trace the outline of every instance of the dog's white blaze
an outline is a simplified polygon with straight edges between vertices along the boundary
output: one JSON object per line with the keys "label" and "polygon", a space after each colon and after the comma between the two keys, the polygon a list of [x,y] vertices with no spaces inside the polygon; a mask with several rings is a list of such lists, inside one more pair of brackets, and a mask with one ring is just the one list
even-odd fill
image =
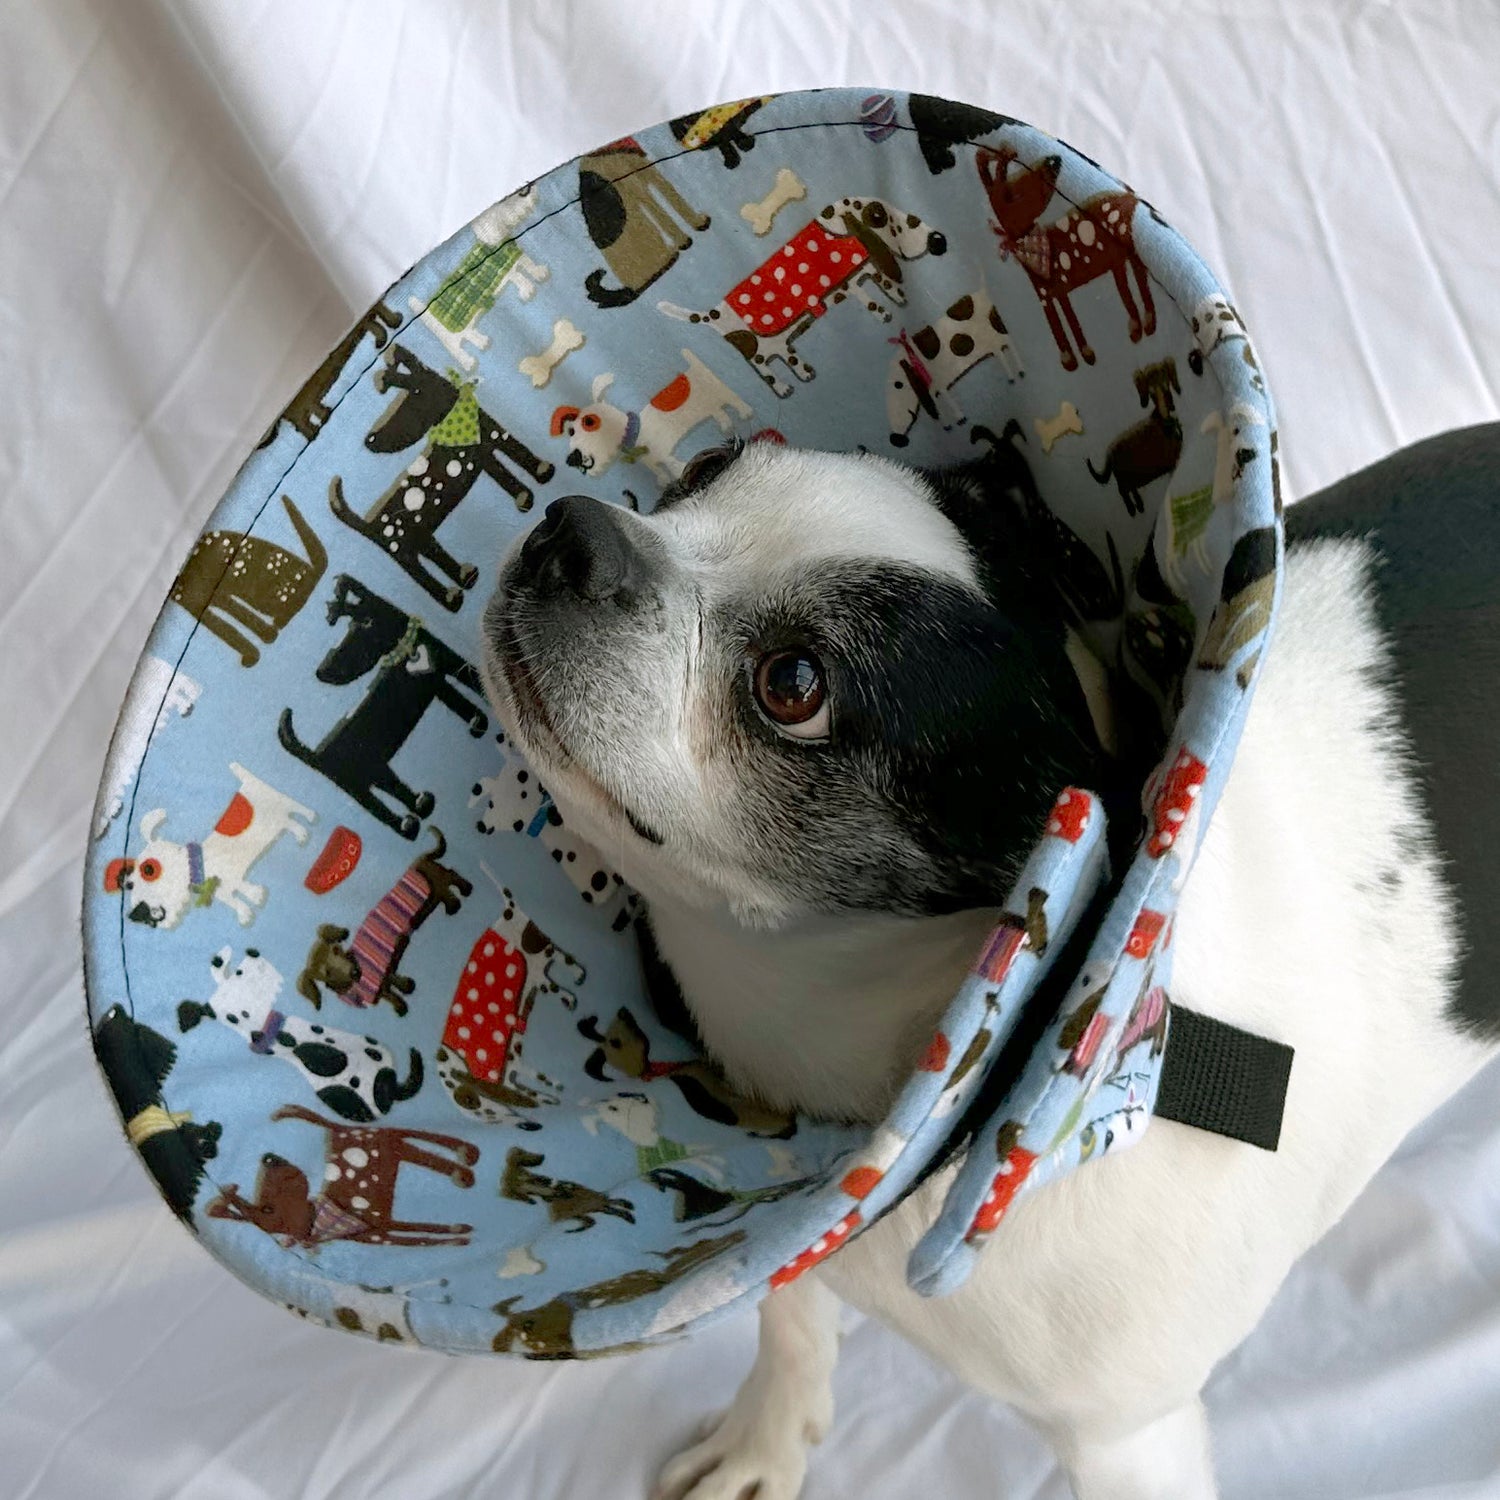
{"label": "dog's white blaze", "polygon": [[725,475],[704,489],[703,500],[713,499],[718,485],[732,488],[733,505],[707,505],[691,499],[670,509],[653,522],[676,552],[700,564],[721,565],[736,589],[752,592],[765,588],[775,575],[845,558],[862,563],[894,562],[927,569],[979,589],[975,559],[958,530],[933,505],[913,472],[873,456],[858,457],[751,445]]}

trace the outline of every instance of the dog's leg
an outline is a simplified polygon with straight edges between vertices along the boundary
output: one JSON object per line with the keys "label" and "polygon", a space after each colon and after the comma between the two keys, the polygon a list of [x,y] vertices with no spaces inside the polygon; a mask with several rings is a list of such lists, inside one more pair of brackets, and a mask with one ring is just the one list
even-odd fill
{"label": "dog's leg", "polygon": [[815,1276],[807,1275],[767,1297],[760,1306],[760,1342],[753,1368],[729,1408],[704,1439],[668,1463],[653,1493],[653,1500],[734,1500],[751,1493],[759,1500],[795,1500],[805,1476],[808,1444],[820,1442],[831,1425],[833,1413],[831,1378],[837,1355],[839,1302]]}
{"label": "dog's leg", "polygon": [[242,666],[253,667],[260,659],[260,649],[237,630],[230,621],[215,612],[219,601],[204,609],[198,619],[202,625],[239,655]]}
{"label": "dog's leg", "polygon": [[488,719],[475,703],[455,686],[451,678],[444,676],[434,691],[439,702],[468,723],[471,736],[477,737],[483,734],[488,724]]}
{"label": "dog's leg", "polygon": [[1077,1500],[1217,1500],[1208,1428],[1201,1400],[1195,1399],[1127,1435],[1097,1439],[1073,1429],[1046,1429],[1070,1478]]}
{"label": "dog's leg", "polygon": [[[429,561],[463,589],[471,588],[479,575],[479,569],[471,563],[461,563],[439,543],[434,533],[430,532],[422,536],[418,551],[420,556]],[[462,593],[458,602],[462,603]]]}

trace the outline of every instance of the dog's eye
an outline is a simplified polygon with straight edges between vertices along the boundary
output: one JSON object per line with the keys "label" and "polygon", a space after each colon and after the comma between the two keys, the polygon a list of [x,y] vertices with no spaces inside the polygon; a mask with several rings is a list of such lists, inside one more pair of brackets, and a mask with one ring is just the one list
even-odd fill
{"label": "dog's eye", "polygon": [[822,664],[809,649],[798,647],[771,652],[759,660],[754,669],[754,693],[761,710],[782,731],[796,738],[811,740],[828,738],[830,715]]}
{"label": "dog's eye", "polygon": [[139,863],[136,871],[144,881],[155,881],[161,876],[161,867],[158,861],[154,859],[146,859]]}
{"label": "dog's eye", "polygon": [[704,450],[688,461],[678,481],[679,485],[684,492],[699,489],[718,477],[742,451],[742,445],[736,441]]}

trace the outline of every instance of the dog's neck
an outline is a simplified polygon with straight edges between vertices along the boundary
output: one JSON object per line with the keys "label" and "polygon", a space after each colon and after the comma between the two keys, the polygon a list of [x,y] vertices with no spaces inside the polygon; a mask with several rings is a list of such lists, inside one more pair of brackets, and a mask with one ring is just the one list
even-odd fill
{"label": "dog's neck", "polygon": [[812,918],[772,931],[745,928],[723,907],[704,910],[669,901],[651,901],[651,924],[661,954],[672,970],[708,1050],[734,1085],[770,1104],[829,1119],[879,1121],[922,1056],[941,1017],[997,920],[997,910],[975,910],[939,917],[847,916]]}
{"label": "dog's neck", "polygon": [[[747,927],[722,902],[706,908],[648,893],[651,928],[709,1051],[737,1087],[773,1105],[831,1119],[878,1121],[883,1116],[924,1052],[942,1016],[997,922],[999,907],[975,909],[938,917],[902,917],[879,914],[809,917],[772,930]],[[1067,650],[1100,742],[1113,754],[1116,730],[1105,670],[1075,633],[1068,631]]]}

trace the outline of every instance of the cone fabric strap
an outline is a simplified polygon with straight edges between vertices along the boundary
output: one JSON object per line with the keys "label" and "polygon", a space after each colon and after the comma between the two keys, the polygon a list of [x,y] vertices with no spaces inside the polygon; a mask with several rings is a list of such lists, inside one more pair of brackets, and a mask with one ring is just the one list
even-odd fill
{"label": "cone fabric strap", "polygon": [[1170,1007],[1168,1035],[1155,1104],[1155,1115],[1272,1151],[1277,1149],[1293,1060],[1292,1048],[1175,1004]]}

